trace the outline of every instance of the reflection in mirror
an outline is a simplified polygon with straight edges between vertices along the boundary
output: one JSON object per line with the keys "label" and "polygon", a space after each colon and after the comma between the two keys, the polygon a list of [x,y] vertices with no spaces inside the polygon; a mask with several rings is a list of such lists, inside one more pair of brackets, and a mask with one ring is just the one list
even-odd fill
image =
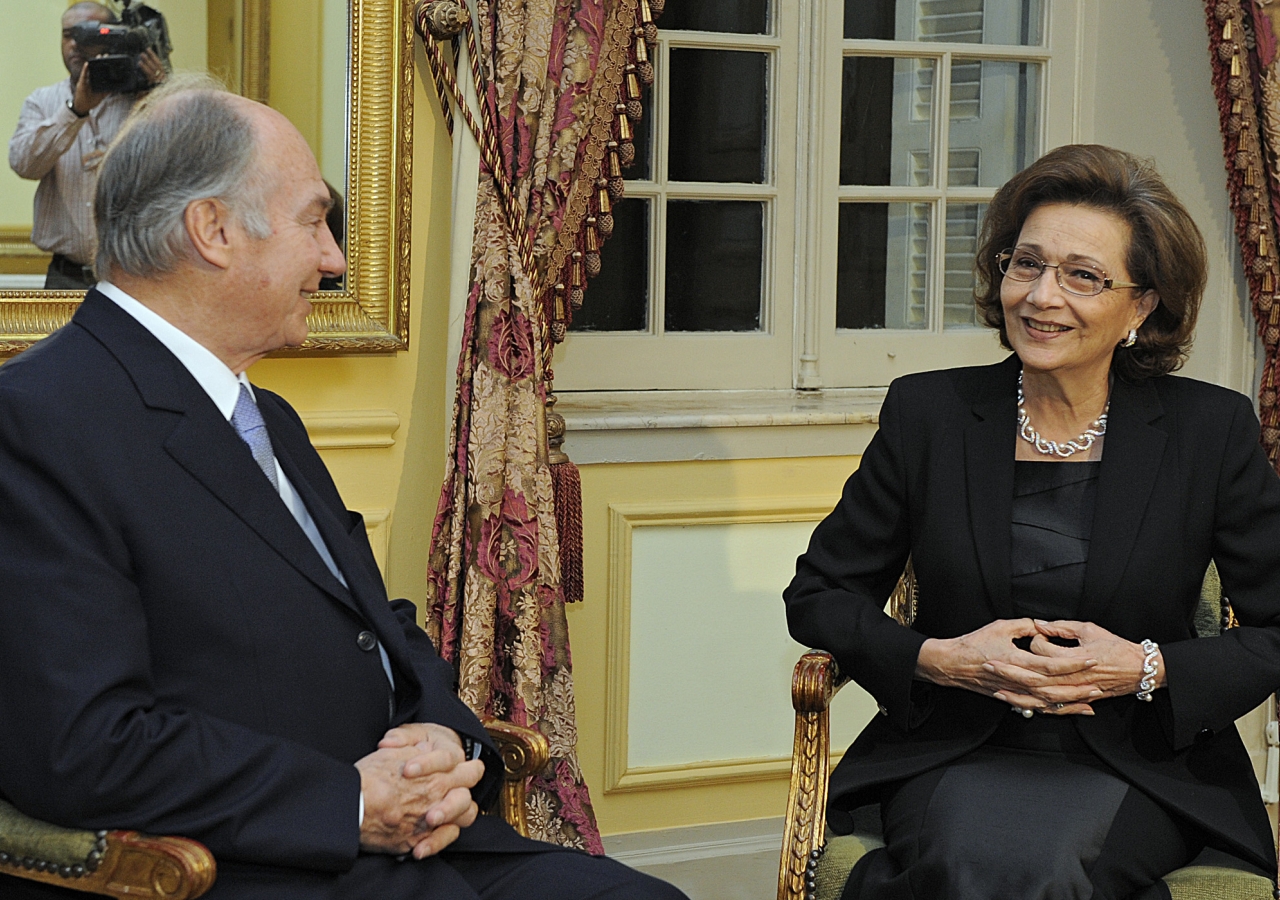
{"label": "reflection in mirror", "polygon": [[[348,0],[320,0],[319,16],[314,2],[304,3],[308,31],[295,36],[278,72],[284,78],[279,91],[269,91],[265,63],[265,10],[268,0],[149,0],[148,5],[164,15],[173,49],[170,61],[175,71],[207,71],[246,96],[271,101],[295,122],[315,151],[327,180],[345,196],[348,183],[347,118]],[[58,253],[58,266],[77,276],[86,252],[49,235],[50,228],[38,228],[32,244],[32,226],[37,215],[55,221],[67,214],[58,204],[36,199],[41,177],[70,181],[64,168],[44,177],[44,160],[38,165],[19,165],[26,177],[20,177],[9,164],[0,171],[0,290],[43,290],[53,251]],[[71,3],[53,2],[22,4],[16,10],[15,32],[33,37],[15,44],[0,60],[0,128],[8,143],[27,97],[39,88],[68,81],[68,71],[57,47],[60,18]],[[100,103],[84,126],[82,170],[89,171],[115,131],[120,116],[106,116],[107,106],[125,107],[119,98]],[[93,15],[92,9],[74,7],[65,14],[72,19]],[[52,186],[40,192],[58,198],[64,208],[70,201]],[[119,14],[122,0],[109,0],[104,5]],[[55,285],[64,291],[78,288],[73,281]],[[288,3],[281,5],[287,25],[290,11]],[[80,63],[71,50],[73,66]]]}
{"label": "reflection in mirror", "polygon": [[[404,26],[402,0],[362,0],[356,9],[349,0],[147,0],[169,20],[176,70],[207,69],[253,99],[263,100],[289,117],[312,147],[325,177],[345,198],[347,272],[342,282],[313,296],[309,338],[301,352],[352,353],[397,351],[406,347],[409,306],[409,240],[413,75],[413,31]],[[40,290],[50,258],[29,244],[35,181],[22,181],[6,165],[0,173],[0,356],[18,351],[68,321],[82,292]],[[0,116],[15,124],[25,96],[40,86],[68,82],[55,42],[61,13],[72,0],[41,0],[22,5],[21,34],[49,34],[47,46],[32,39],[22,58],[1,53]]]}

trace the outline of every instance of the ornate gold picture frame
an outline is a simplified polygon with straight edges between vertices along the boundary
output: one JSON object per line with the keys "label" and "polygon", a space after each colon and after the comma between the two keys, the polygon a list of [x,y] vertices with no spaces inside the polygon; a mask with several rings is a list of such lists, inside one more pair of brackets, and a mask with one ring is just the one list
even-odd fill
{"label": "ornate gold picture frame", "polygon": [[[313,294],[309,340],[294,353],[356,353],[387,352],[407,349],[409,315],[409,274],[412,147],[413,30],[409,13],[412,0],[349,0],[350,53],[348,93],[349,177],[346,200],[347,270],[343,290]],[[68,322],[82,298],[81,292],[43,291],[0,291],[0,355],[16,354]],[[244,28],[242,94],[259,99],[268,95],[269,53],[268,0],[243,0]],[[0,244],[11,245],[17,236],[9,235]]]}

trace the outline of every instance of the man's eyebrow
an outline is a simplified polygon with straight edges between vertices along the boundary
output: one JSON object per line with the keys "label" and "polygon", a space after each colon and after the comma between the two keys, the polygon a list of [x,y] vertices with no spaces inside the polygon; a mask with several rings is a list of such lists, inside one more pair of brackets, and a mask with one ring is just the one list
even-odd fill
{"label": "man's eyebrow", "polygon": [[334,198],[327,193],[317,193],[307,200],[302,209],[305,211],[318,210],[325,213],[332,209],[335,204]]}

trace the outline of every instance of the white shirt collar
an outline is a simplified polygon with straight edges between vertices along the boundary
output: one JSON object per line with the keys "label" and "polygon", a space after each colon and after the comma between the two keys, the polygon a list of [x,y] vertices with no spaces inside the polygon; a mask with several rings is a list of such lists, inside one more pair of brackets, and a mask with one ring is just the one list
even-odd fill
{"label": "white shirt collar", "polygon": [[237,403],[241,384],[248,386],[252,395],[252,388],[246,374],[236,375],[209,350],[155,312],[110,282],[100,281],[96,286],[97,290],[109,298],[141,324],[177,358],[201,386],[225,418],[230,419]]}

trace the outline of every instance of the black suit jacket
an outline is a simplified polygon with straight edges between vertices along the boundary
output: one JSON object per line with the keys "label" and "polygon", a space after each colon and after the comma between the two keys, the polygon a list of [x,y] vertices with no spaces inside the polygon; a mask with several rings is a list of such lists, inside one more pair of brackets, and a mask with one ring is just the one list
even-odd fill
{"label": "black suit jacket", "polygon": [[[68,326],[0,368],[0,718],[0,792],[26,813],[63,825],[187,835],[205,843],[220,861],[216,895],[242,896],[251,884],[279,881],[280,872],[340,873],[357,864],[359,780],[353,761],[371,752],[388,727],[410,721],[439,722],[483,744],[487,771],[477,793],[482,802],[497,793],[502,764],[476,717],[455,697],[453,669],[436,655],[407,600],[389,604],[359,515],[347,510],[295,412],[278,396],[259,388],[256,396],[281,466],[302,497],[349,587],[336,581],[234,430],[182,364],[144,328],[108,299],[92,290]],[[532,845],[488,822],[466,831],[458,846],[529,850]],[[377,651],[361,634],[371,630],[390,658],[397,685],[393,697]]]}
{"label": "black suit jacket", "polygon": [[[1128,696],[1094,703],[1095,717],[1073,717],[1082,739],[1128,781],[1204,826],[1223,847],[1274,870],[1274,847],[1250,761],[1233,723],[1280,686],[1280,483],[1260,448],[1258,425],[1249,401],[1238,393],[1171,375],[1138,384],[1114,383],[1100,474],[1081,616],[1133,642],[1149,637],[1162,645],[1169,685],[1149,704]],[[1011,515],[1014,477],[1017,358],[1001,364],[920,374],[899,379],[888,389],[878,430],[833,512],[818,527],[785,595],[790,632],[798,641],[832,652],[841,669],[875,697],[884,711],[865,728],[831,777],[831,825],[849,830],[849,810],[876,799],[878,786],[949,762],[985,742],[1010,708],[980,694],[912,681],[919,646],[927,638],[961,636],[997,618],[1017,618],[1010,596]],[[1212,558],[1242,626],[1219,637],[1195,638],[1193,618],[1202,579]],[[912,629],[896,624],[882,609],[910,553],[919,584],[919,611]]]}

